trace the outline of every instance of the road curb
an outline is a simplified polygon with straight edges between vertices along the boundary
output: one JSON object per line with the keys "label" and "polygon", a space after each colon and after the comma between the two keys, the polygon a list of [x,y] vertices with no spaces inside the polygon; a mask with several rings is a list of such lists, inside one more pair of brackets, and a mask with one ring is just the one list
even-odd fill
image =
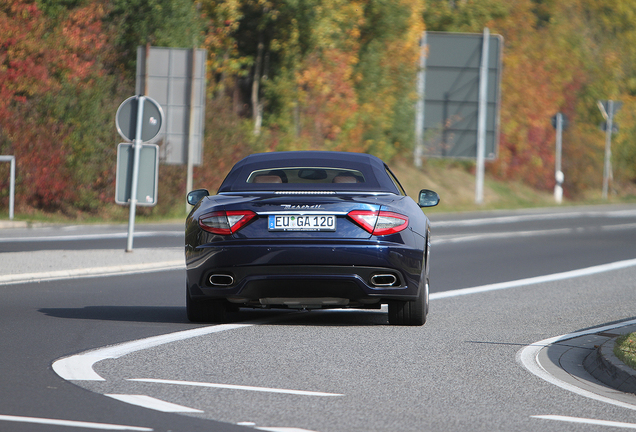
{"label": "road curb", "polygon": [[594,377],[603,383],[613,388],[626,393],[632,393],[636,394],[636,370],[626,365],[615,356],[613,352],[615,343],[617,338],[611,338],[599,346],[586,357],[583,363],[584,368]]}
{"label": "road curb", "polygon": [[0,220],[0,229],[22,228],[27,228],[29,224],[25,221],[14,221]]}
{"label": "road curb", "polygon": [[159,271],[164,271],[185,269],[185,263],[181,260],[173,260],[159,262],[135,264],[118,265],[112,266],[88,268],[81,268],[48,272],[31,273],[0,275],[0,286],[17,284],[69,279],[98,277],[107,276],[112,276]]}

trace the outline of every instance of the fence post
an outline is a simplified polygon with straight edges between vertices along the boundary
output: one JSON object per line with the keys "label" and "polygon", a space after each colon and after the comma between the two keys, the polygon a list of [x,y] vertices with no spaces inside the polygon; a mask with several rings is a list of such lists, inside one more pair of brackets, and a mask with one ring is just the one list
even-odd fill
{"label": "fence post", "polygon": [[9,214],[9,219],[13,221],[14,215],[14,210],[15,188],[15,156],[0,156],[0,162],[10,162],[10,191]]}

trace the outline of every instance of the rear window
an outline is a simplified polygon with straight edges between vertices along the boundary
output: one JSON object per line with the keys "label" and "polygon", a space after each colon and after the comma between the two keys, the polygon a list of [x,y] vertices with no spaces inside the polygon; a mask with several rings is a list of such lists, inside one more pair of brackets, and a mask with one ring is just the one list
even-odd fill
{"label": "rear window", "polygon": [[291,167],[287,168],[263,169],[252,171],[245,182],[256,184],[274,184],[278,183],[297,184],[323,184],[344,183],[348,184],[365,183],[365,178],[361,171],[350,169],[327,168],[315,167]]}

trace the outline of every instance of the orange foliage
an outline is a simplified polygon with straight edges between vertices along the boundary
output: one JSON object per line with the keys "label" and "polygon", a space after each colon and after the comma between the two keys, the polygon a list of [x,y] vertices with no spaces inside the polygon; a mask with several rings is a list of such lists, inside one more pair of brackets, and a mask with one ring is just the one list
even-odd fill
{"label": "orange foliage", "polygon": [[303,118],[310,119],[302,130],[302,135],[316,147],[323,146],[325,142],[341,141],[352,151],[362,151],[362,148],[350,148],[349,143],[361,143],[361,126],[357,120],[357,114],[358,107],[353,79],[353,67],[357,61],[353,53],[346,53],[337,49],[330,49],[323,52],[321,56],[314,54],[307,58],[297,78],[297,83],[301,89],[300,98],[303,108],[301,114]]}
{"label": "orange foliage", "polygon": [[501,178],[521,180],[534,187],[546,190],[554,187],[555,132],[549,119],[558,112],[565,113],[571,123],[576,121],[575,104],[577,93],[586,79],[579,59],[576,55],[564,56],[563,49],[547,30],[536,29],[529,18],[534,3],[529,0],[516,0],[506,21],[498,23],[498,30],[505,36],[504,69],[502,80],[502,101],[499,157],[491,166],[491,171]]}

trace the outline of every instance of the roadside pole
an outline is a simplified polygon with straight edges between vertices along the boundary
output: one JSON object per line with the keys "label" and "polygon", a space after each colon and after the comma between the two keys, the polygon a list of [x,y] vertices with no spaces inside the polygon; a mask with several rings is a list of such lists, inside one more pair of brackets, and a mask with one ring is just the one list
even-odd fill
{"label": "roadside pole", "polygon": [[423,32],[420,41],[420,48],[419,63],[417,77],[417,91],[418,97],[416,105],[416,122],[415,137],[414,160],[414,165],[419,169],[422,165],[423,139],[425,112],[425,72],[427,51],[426,53],[427,45],[426,32]]}
{"label": "roadside pole", "polygon": [[15,156],[0,156],[0,162],[10,162],[10,189],[9,212],[9,219],[12,220],[14,219],[14,211],[15,189]]}
{"label": "roadside pole", "polygon": [[563,190],[562,185],[564,181],[564,175],[562,171],[562,134],[564,127],[565,119],[562,113],[558,112],[553,118],[553,124],[556,129],[556,138],[555,161],[555,181],[554,196],[557,204],[562,204]]}
{"label": "roadside pole", "polygon": [[[195,126],[195,114],[194,116],[195,105],[194,101],[196,96],[195,90],[196,76],[196,47],[192,47],[192,54],[191,64],[190,91],[189,120],[188,134],[187,165],[186,194],[192,190],[193,190],[193,172],[195,152],[194,144]],[[186,201],[185,206],[185,214],[187,215],[190,210],[190,206]]]}
{"label": "roadside pole", "polygon": [[475,202],[479,205],[483,204],[483,196],[485,169],[485,152],[487,109],[488,70],[489,44],[490,35],[489,30],[486,26],[483,32],[483,39],[479,83],[479,98],[478,121],[477,144],[476,167],[476,181]]}
{"label": "roadside pole", "polygon": [[609,182],[611,174],[611,139],[613,127],[614,104],[614,100],[608,100],[606,128],[605,153],[604,160],[603,186],[602,187],[602,199],[606,200],[608,197]]}
{"label": "roadside pole", "polygon": [[139,96],[137,103],[137,116],[136,123],[135,138],[133,141],[133,172],[130,197],[130,203],[129,220],[126,252],[133,252],[133,247],[134,227],[135,221],[137,198],[139,163],[139,156],[142,144],[143,109],[145,100],[145,96]]}

